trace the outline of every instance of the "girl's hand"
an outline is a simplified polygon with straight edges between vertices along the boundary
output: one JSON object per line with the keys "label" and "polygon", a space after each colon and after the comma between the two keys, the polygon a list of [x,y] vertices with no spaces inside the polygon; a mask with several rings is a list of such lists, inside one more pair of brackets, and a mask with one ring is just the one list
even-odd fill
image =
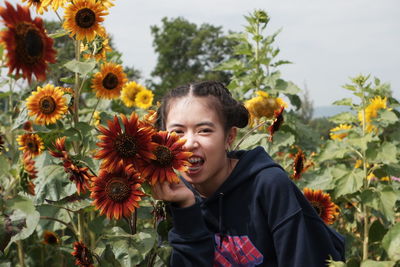
{"label": "girl's hand", "polygon": [[158,200],[162,200],[171,202],[175,203],[178,207],[182,208],[191,206],[195,204],[195,198],[193,192],[189,189],[181,182],[177,184],[165,182],[161,184],[157,182],[152,188],[152,193],[154,198]]}

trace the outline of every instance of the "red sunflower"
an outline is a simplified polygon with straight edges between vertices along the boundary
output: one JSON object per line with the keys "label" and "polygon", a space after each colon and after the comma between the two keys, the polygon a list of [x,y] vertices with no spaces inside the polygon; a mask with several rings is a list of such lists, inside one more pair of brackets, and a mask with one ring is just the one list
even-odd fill
{"label": "red sunflower", "polygon": [[317,213],[325,223],[330,224],[334,223],[338,216],[338,211],[335,204],[331,200],[331,196],[327,193],[323,193],[322,190],[315,190],[308,188],[304,188],[303,191],[304,195],[311,205],[316,211]]}
{"label": "red sunflower", "polygon": [[123,168],[120,168],[112,172],[105,169],[101,169],[98,177],[94,178],[92,186],[90,189],[92,194],[90,196],[93,200],[93,204],[96,210],[100,210],[101,215],[105,214],[109,218],[119,219],[123,217],[128,218],[139,206],[139,202],[145,194],[141,190],[141,183],[144,181],[139,178],[139,174],[135,170],[131,164]]}
{"label": "red sunflower", "polygon": [[154,129],[150,127],[145,127],[139,122],[138,117],[135,113],[132,113],[129,119],[121,113],[121,119],[125,129],[123,131],[117,116],[114,116],[114,120],[108,120],[108,129],[100,125],[97,129],[103,134],[98,137],[102,141],[96,144],[103,149],[96,153],[95,158],[103,160],[100,168],[107,168],[111,171],[118,169],[129,164],[133,164],[136,166],[138,158],[149,159],[156,159],[152,152],[154,145],[151,141],[151,137],[154,133]]}
{"label": "red sunflower", "polygon": [[[304,152],[299,148],[298,147],[298,151],[294,157],[293,167],[293,173],[292,177],[294,180],[298,180],[300,179],[302,174],[308,170],[313,164],[312,162],[307,164],[306,159]],[[293,156],[291,156],[292,157],[293,159]]]}
{"label": "red sunflower", "polygon": [[78,242],[75,242],[74,245],[74,251],[70,253],[75,257],[75,265],[83,267],[94,267],[94,263],[92,254],[91,252],[82,241]]}
{"label": "red sunflower", "polygon": [[53,150],[49,150],[49,154],[50,154],[54,157],[59,158],[63,160],[64,171],[70,175],[69,179],[76,184],[77,192],[78,194],[85,193],[88,188],[90,187],[90,183],[91,179],[96,176],[89,173],[89,168],[80,166],[80,164],[72,160],[68,153],[66,149],[65,144],[66,136],[61,138],[57,138],[53,145],[55,149]]}
{"label": "red sunflower", "polygon": [[17,76],[21,70],[22,76],[30,82],[33,73],[38,80],[43,82],[46,78],[47,63],[55,63],[56,52],[53,48],[53,39],[48,37],[43,26],[42,18],[36,17],[33,21],[28,8],[18,5],[15,10],[12,5],[6,1],[6,8],[0,6],[0,15],[8,29],[0,33],[0,42],[4,43],[7,50],[7,64],[9,68],[9,75],[15,70]]}
{"label": "red sunflower", "polygon": [[158,182],[162,183],[167,180],[170,183],[179,183],[179,179],[177,175],[174,171],[174,169],[182,172],[185,172],[190,164],[188,160],[192,153],[184,150],[183,146],[187,140],[181,139],[175,132],[169,133],[166,131],[161,131],[152,136],[152,141],[156,143],[157,145],[153,151],[156,159],[147,162],[143,161],[141,165],[141,173],[149,182],[152,185]]}
{"label": "red sunflower", "polygon": [[280,106],[282,107],[279,110],[275,110],[274,113],[274,120],[272,124],[268,127],[269,135],[270,133],[269,138],[268,140],[271,142],[273,141],[273,137],[274,133],[278,131],[284,121],[283,113],[284,109],[284,106]]}

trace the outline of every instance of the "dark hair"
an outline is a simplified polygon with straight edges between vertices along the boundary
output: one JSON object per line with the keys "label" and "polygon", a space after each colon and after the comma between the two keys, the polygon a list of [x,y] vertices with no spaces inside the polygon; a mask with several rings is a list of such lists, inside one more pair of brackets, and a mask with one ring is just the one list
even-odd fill
{"label": "dark hair", "polygon": [[169,110],[169,103],[171,99],[183,97],[189,95],[190,93],[194,96],[199,97],[215,96],[216,103],[215,107],[222,120],[225,131],[233,127],[243,128],[247,126],[249,118],[249,113],[242,103],[234,99],[229,91],[222,83],[214,81],[205,81],[203,82],[193,83],[178,87],[169,91],[163,98],[160,106],[157,112],[157,116],[156,127],[164,131],[166,127],[165,122],[167,114]]}

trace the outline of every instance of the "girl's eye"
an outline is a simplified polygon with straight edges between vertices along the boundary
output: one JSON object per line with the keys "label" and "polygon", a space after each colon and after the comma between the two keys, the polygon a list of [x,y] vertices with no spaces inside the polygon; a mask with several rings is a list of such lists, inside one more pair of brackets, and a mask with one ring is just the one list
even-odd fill
{"label": "girl's eye", "polygon": [[202,129],[201,128],[200,132],[205,133],[211,133],[212,131],[212,129],[206,128]]}
{"label": "girl's eye", "polygon": [[171,132],[175,132],[176,134],[181,135],[184,133],[182,130],[176,129],[171,131]]}

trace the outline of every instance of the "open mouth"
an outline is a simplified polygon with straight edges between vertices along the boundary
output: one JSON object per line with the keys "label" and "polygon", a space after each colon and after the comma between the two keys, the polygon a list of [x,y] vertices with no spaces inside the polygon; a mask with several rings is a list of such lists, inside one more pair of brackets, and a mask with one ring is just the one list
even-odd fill
{"label": "open mouth", "polygon": [[204,163],[204,159],[201,157],[197,156],[193,156],[188,159],[188,160],[191,164],[191,165],[188,169],[188,173],[192,174],[198,172],[201,168]]}

